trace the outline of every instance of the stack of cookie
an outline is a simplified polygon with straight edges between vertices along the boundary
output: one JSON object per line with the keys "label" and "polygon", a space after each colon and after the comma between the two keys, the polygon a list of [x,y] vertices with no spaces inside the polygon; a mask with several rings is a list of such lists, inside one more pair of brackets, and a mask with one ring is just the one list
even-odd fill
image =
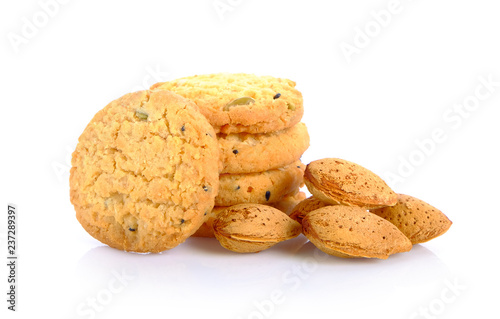
{"label": "stack of cookie", "polygon": [[294,81],[266,76],[258,76],[247,74],[232,74],[222,73],[217,74],[193,76],[153,85],[150,90],[167,90],[178,94],[194,102],[200,111],[208,120],[216,132],[220,148],[221,170],[218,195],[215,199],[215,206],[211,213],[207,215],[207,221],[195,235],[213,237],[212,223],[214,218],[223,208],[242,203],[256,203],[270,205],[287,212],[306,196],[298,190],[303,184],[303,174],[306,167],[300,161],[301,156],[309,146],[309,138],[306,126],[300,122],[303,114],[303,101],[301,93],[295,89]]}

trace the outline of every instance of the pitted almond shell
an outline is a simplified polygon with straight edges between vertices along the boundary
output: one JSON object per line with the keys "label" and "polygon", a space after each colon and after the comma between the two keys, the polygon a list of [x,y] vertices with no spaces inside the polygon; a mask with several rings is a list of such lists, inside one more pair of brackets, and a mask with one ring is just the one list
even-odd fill
{"label": "pitted almond shell", "polygon": [[332,204],[338,204],[352,206],[364,207],[368,209],[395,205],[397,201],[397,195],[380,177],[371,171],[357,164],[342,159],[332,158],[327,158],[314,161],[308,164],[304,174],[305,184],[312,195],[322,201]]}
{"label": "pitted almond shell", "polygon": [[237,204],[226,209],[218,215],[214,222],[213,227],[215,236],[223,247],[230,250],[243,253],[250,252],[258,252],[271,247],[278,243],[295,237],[299,235],[301,231],[300,225],[284,213],[277,209],[269,206],[258,204]]}
{"label": "pitted almond shell", "polygon": [[386,220],[359,207],[352,207],[340,205],[328,206],[312,211],[305,216],[302,222],[303,233],[314,245],[325,253],[341,257],[361,257],[386,259],[390,255],[411,250],[412,245],[409,239],[395,226]]}
{"label": "pitted almond shell", "polygon": [[310,197],[302,201],[294,207],[294,208],[291,214],[290,213],[290,218],[302,224],[302,221],[305,216],[308,213],[315,210],[326,206],[330,206],[331,204],[326,203],[318,199],[313,196]]}
{"label": "pitted almond shell", "polygon": [[398,194],[398,200],[397,204],[391,207],[387,207],[371,210],[371,212],[387,220],[393,224],[407,236],[411,240],[412,244],[416,244],[426,242],[443,234],[449,229],[452,223],[441,211],[425,202],[412,196],[402,194]]}

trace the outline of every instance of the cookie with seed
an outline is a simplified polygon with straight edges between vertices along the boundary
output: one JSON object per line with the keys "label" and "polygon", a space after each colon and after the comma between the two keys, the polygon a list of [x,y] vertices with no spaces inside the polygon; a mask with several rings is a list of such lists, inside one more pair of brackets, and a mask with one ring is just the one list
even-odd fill
{"label": "cookie with seed", "polygon": [[367,209],[376,208],[395,205],[397,201],[397,195],[380,177],[371,171],[355,163],[341,159],[335,158],[327,158],[314,161],[308,164],[304,174],[304,181],[308,189],[314,197],[327,203],[363,207]]}
{"label": "cookie with seed", "polygon": [[341,205],[328,206],[309,212],[302,221],[302,231],[307,238],[319,249],[328,254],[340,257],[347,258],[360,257],[386,259],[390,255],[397,253],[410,251],[412,247],[411,241],[394,225],[388,221],[359,207],[352,207]]}
{"label": "cookie with seed", "polygon": [[331,204],[326,203],[318,199],[313,196],[310,197],[302,201],[296,205],[290,215],[291,218],[302,224],[302,221],[305,216],[310,212],[315,210],[326,206],[330,206]]}
{"label": "cookie with seed", "polygon": [[227,173],[236,174],[243,173],[260,172],[278,168],[288,165],[298,160],[307,149],[310,141],[307,129],[305,123],[299,123],[291,127],[280,131],[268,133],[256,134],[243,133],[227,134],[218,134],[218,140],[221,150],[221,160],[223,164],[223,168],[222,173]]}
{"label": "cookie with seed", "polygon": [[159,90],[169,90],[177,93],[191,100],[198,106],[201,113],[205,115],[216,131],[226,134],[243,132],[252,133],[263,133],[281,130],[294,125],[299,122],[303,114],[303,101],[301,93],[295,88],[296,83],[290,80],[266,76],[258,76],[251,74],[241,74],[219,73],[213,74],[192,76],[153,85],[150,89]]}
{"label": "cookie with seed", "polygon": [[242,174],[221,174],[219,180],[219,192],[215,200],[215,206],[230,206],[242,203],[249,203],[268,204],[280,201],[286,196],[296,194],[303,183],[303,176],[305,165],[298,161],[284,167],[263,172]]}
{"label": "cookie with seed", "polygon": [[204,220],[204,213],[212,209],[218,188],[219,150],[214,130],[203,115],[196,110],[196,106],[186,99],[169,91],[139,91],[124,96],[110,103],[96,114],[79,138],[79,142],[72,156],[72,166],[70,174],[70,198],[76,212],[77,219],[88,233],[105,244],[118,249],[137,252],[159,252],[172,248],[181,243],[198,229]]}
{"label": "cookie with seed", "polygon": [[278,243],[295,237],[299,235],[301,231],[300,225],[284,213],[270,206],[257,204],[238,204],[230,207],[226,209],[217,216],[213,225],[215,236],[222,246],[227,249],[232,251],[241,253],[258,252],[271,247]]}
{"label": "cookie with seed", "polygon": [[[217,216],[228,207],[216,206],[206,215],[206,220],[203,224],[191,237],[215,237],[213,230],[213,224]],[[275,203],[268,204],[268,205],[281,211],[288,215],[289,215],[292,209],[300,202],[305,199],[305,193],[301,192],[297,194],[292,196],[288,196],[281,200]]]}
{"label": "cookie with seed", "polygon": [[426,242],[443,234],[451,227],[452,223],[441,211],[425,202],[412,196],[402,194],[398,194],[398,202],[394,206],[371,210],[369,211],[391,222],[407,236],[411,240],[412,244],[416,244]]}

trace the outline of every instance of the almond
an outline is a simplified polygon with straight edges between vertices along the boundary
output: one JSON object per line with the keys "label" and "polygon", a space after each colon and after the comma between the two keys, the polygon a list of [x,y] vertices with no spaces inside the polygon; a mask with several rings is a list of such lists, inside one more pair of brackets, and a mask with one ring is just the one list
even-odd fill
{"label": "almond", "polygon": [[215,236],[222,246],[227,249],[236,252],[244,253],[251,252],[258,252],[271,247],[278,243],[295,237],[299,235],[301,231],[301,226],[284,213],[277,209],[266,205],[245,203],[232,206],[226,209],[218,215],[214,222],[213,227]]}
{"label": "almond", "polygon": [[323,207],[331,205],[324,202],[318,199],[313,196],[310,197],[302,201],[298,204],[295,207],[289,217],[301,224],[302,224],[302,221],[306,214],[310,212],[318,209]]}
{"label": "almond", "polygon": [[391,222],[409,238],[413,244],[423,243],[443,234],[449,229],[452,223],[441,211],[421,200],[411,196],[402,194],[398,194],[398,201],[396,205],[373,210],[371,212]]}
{"label": "almond", "polygon": [[410,241],[397,227],[386,220],[359,207],[352,207],[340,205],[328,206],[312,211],[305,216],[302,222],[303,233],[314,245],[325,253],[344,258],[359,257],[386,259],[390,255],[411,250],[412,246]]}
{"label": "almond", "polygon": [[394,205],[397,201],[397,195],[380,177],[371,171],[357,164],[342,159],[332,158],[328,158],[314,161],[308,164],[304,174],[305,183],[311,194],[320,200],[332,204],[340,204],[350,206],[355,206],[364,207],[368,209]]}

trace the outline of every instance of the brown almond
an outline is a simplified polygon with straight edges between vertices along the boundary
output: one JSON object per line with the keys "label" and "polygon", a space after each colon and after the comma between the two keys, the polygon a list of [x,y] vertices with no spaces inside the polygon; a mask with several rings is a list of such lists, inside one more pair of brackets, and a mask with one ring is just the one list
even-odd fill
{"label": "brown almond", "polygon": [[331,204],[326,203],[318,199],[313,196],[310,197],[302,201],[298,204],[295,207],[289,217],[301,224],[302,224],[302,221],[306,214],[310,212],[318,209],[323,207],[331,205]]}
{"label": "brown almond", "polygon": [[269,206],[258,204],[237,204],[226,209],[218,215],[214,222],[213,227],[215,236],[222,246],[227,249],[236,252],[244,253],[251,252],[258,252],[271,247],[282,241],[293,238],[299,235],[301,231],[300,225],[284,213],[275,208]]}
{"label": "brown almond", "polygon": [[314,161],[308,164],[304,174],[305,184],[313,196],[326,203],[343,205],[364,207],[369,209],[395,205],[397,201],[397,195],[380,177],[371,171],[357,164],[342,159],[332,158],[328,158]]}
{"label": "brown almond", "polygon": [[395,225],[400,230],[411,240],[412,244],[416,244],[425,242],[444,234],[450,227],[453,223],[441,211],[425,202],[412,196],[402,194],[398,194],[398,201],[396,205],[373,210],[371,212],[387,220]]}
{"label": "brown almond", "polygon": [[312,211],[305,216],[302,222],[303,233],[314,245],[325,253],[340,257],[361,257],[386,259],[390,255],[411,250],[412,246],[410,241],[397,227],[386,220],[359,207],[352,207],[340,205],[328,206]]}

